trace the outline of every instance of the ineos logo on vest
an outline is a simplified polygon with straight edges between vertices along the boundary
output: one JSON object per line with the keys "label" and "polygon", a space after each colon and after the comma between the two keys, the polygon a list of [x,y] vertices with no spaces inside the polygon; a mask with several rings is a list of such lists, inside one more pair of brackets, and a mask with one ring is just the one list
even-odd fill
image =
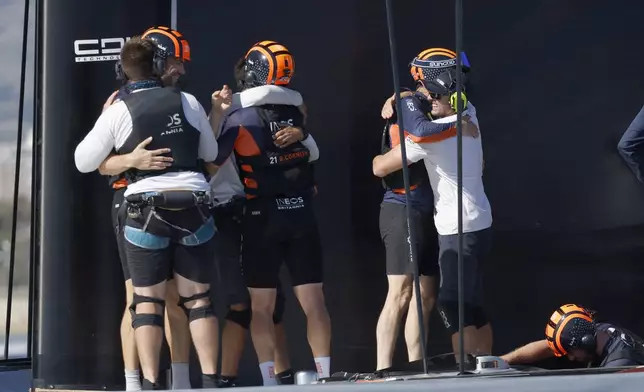
{"label": "ineos logo on vest", "polygon": [[126,42],[131,38],[114,37],[116,38],[84,39],[74,41],[75,62],[89,62],[112,61],[119,59],[121,50],[125,42]]}
{"label": "ineos logo on vest", "polygon": [[287,119],[289,120],[281,121],[271,121],[269,124],[270,129],[273,134],[279,131],[283,128],[294,125],[294,123],[293,119]]}
{"label": "ineos logo on vest", "polygon": [[276,198],[276,202],[278,210],[287,210],[300,208],[304,207],[304,201],[303,197],[294,197],[292,198]]}
{"label": "ineos logo on vest", "polygon": [[166,124],[167,130],[161,133],[161,136],[184,132],[183,131],[182,126],[182,121],[179,113],[175,113],[174,115],[169,115],[168,117],[170,121]]}

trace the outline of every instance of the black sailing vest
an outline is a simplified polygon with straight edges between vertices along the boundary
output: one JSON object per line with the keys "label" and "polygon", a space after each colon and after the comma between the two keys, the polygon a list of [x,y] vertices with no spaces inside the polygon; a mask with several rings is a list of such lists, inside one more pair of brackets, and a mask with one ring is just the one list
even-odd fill
{"label": "black sailing vest", "polygon": [[118,154],[126,154],[132,152],[136,146],[149,137],[153,137],[152,142],[145,149],[152,150],[163,148],[171,149],[170,155],[173,159],[172,165],[162,170],[148,170],[130,169],[124,174],[129,184],[148,177],[158,176],[170,172],[179,172],[186,171],[201,172],[202,168],[198,155],[200,131],[195,128],[186,120],[181,99],[181,94],[179,89],[171,87],[143,90],[127,95],[123,99],[132,118],[133,128],[125,143],[118,150]]}
{"label": "black sailing vest", "polygon": [[275,145],[273,137],[278,131],[289,126],[298,127],[303,127],[303,115],[296,106],[284,105],[263,105],[251,109],[256,110],[263,123],[263,131],[261,136],[253,135],[253,137],[262,137],[264,140],[256,140],[257,146],[265,146],[258,156],[249,156],[235,155],[239,169],[240,177],[248,196],[266,196],[273,197],[300,195],[313,192],[315,185],[313,167],[309,162],[310,152],[300,141],[283,148]]}
{"label": "black sailing vest", "polygon": [[644,340],[630,331],[620,327],[606,323],[598,324],[598,329],[602,329],[607,332],[613,337],[606,349],[606,354],[598,365],[601,367],[612,362],[624,359],[630,360],[633,364],[644,365]]}
{"label": "black sailing vest", "polygon": [[[400,144],[399,129],[398,125],[389,120],[386,124],[383,130],[381,144],[381,150],[383,155],[395,147]],[[421,160],[410,165],[409,170],[410,190],[414,189],[425,182],[430,180],[429,179],[424,162]],[[383,177],[382,181],[384,189],[389,189],[396,193],[405,194],[403,173],[402,169]]]}
{"label": "black sailing vest", "polygon": [[[121,100],[127,95],[131,93],[131,91],[126,83],[120,87],[118,92],[114,100],[114,101]],[[108,183],[110,187],[114,187],[114,184],[123,180],[125,180],[125,172],[117,175],[111,176],[108,177]],[[134,85],[144,85],[153,81],[144,81],[142,82],[135,82]],[[133,86],[135,91],[137,86],[136,86]]]}

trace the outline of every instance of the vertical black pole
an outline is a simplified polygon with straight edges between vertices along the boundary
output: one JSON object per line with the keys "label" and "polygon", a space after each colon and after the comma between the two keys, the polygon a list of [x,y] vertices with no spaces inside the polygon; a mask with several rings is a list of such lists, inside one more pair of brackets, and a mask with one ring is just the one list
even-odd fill
{"label": "vertical black pole", "polygon": [[457,179],[458,197],[457,201],[458,209],[458,293],[459,315],[459,356],[460,360],[459,367],[459,374],[465,374],[464,319],[464,293],[463,260],[463,184],[462,145],[462,124],[463,100],[461,99],[462,89],[462,0],[456,0],[455,18],[456,34],[456,45],[455,49],[457,56],[457,68],[456,72],[457,86]]}
{"label": "vertical black pole", "polygon": [[38,15],[37,111],[38,117],[35,144],[40,144],[39,170],[40,182],[38,244],[34,245],[37,271],[36,311],[34,329],[33,388],[80,389],[124,389],[124,375],[120,339],[120,325],[125,303],[125,289],[110,215],[112,195],[107,179],[97,173],[81,174],[75,167],[74,152],[77,145],[92,128],[106,99],[118,86],[114,73],[114,63],[125,40],[154,25],[170,23],[170,0],[123,0],[101,1],[71,0],[40,0]]}
{"label": "vertical black pole", "polygon": [[[37,109],[39,106],[38,100],[40,95],[39,90],[39,43],[40,39],[39,34],[41,17],[39,13],[40,8],[40,0],[34,0],[34,31],[33,84],[34,88],[33,93],[32,134],[32,157],[31,180],[31,205],[30,228],[29,276],[28,333],[28,350],[30,359],[34,358],[33,352],[34,344],[35,326],[37,322],[37,309],[36,304],[38,300],[37,267],[38,269],[39,239],[39,224],[40,188],[40,147],[41,147],[38,122],[40,117]],[[36,365],[32,361],[32,366]]]}
{"label": "vertical black pole", "polygon": [[177,16],[178,7],[178,3],[177,5],[178,0],[171,0],[171,12],[170,10],[171,16],[171,24],[170,28],[176,30],[177,30],[177,20],[178,14]]}
{"label": "vertical black pole", "polygon": [[[43,11],[43,0],[35,0],[34,58],[33,136],[32,169],[31,227],[30,252],[30,306],[29,315],[30,337],[30,351],[32,362],[32,374],[34,379],[39,372],[38,350],[40,317],[41,302],[39,273],[40,265],[40,217],[41,195],[41,172],[42,140],[41,107],[42,85],[42,59]],[[31,387],[36,387],[34,382]]]}
{"label": "vertical black pole", "polygon": [[[386,0],[386,9],[393,78],[398,125],[402,158],[402,167],[403,173],[405,194],[410,195],[410,187],[409,172],[406,153],[403,119],[401,115],[402,111],[400,92],[399,72],[398,70],[393,15],[393,9],[391,4],[391,0]],[[414,268],[414,286],[419,327],[423,361],[423,373],[428,374],[428,366],[426,352],[426,345],[425,330],[423,320],[422,300],[420,291],[419,272],[417,260],[415,258],[416,254],[416,248],[415,233],[412,228],[411,219],[412,206],[409,197],[406,197],[406,216],[409,247],[409,259]]]}
{"label": "vertical black pole", "polygon": [[10,252],[7,304],[4,349],[4,359],[8,359],[11,322],[13,291],[13,285],[15,265],[15,246],[17,231],[18,198],[20,181],[23,129],[24,97],[25,91],[27,44],[28,32],[29,0],[25,0],[24,11],[22,45],[21,68],[17,133],[16,158],[14,178],[14,184]]}

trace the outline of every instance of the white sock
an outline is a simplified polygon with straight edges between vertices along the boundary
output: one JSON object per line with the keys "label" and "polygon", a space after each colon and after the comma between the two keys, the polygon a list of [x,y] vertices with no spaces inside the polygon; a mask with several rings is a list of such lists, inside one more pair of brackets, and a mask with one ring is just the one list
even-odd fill
{"label": "white sock", "polygon": [[189,369],[189,363],[171,363],[172,373],[172,390],[191,389]]}
{"label": "white sock", "polygon": [[124,369],[126,385],[126,391],[141,391],[141,385],[140,381],[139,370],[132,370]]}
{"label": "white sock", "polygon": [[316,366],[317,371],[319,378],[326,378],[330,377],[330,357],[316,357],[314,359]]}
{"label": "white sock", "polygon": [[278,385],[277,380],[275,377],[274,366],[274,361],[264,362],[259,364],[264,386],[271,385]]}

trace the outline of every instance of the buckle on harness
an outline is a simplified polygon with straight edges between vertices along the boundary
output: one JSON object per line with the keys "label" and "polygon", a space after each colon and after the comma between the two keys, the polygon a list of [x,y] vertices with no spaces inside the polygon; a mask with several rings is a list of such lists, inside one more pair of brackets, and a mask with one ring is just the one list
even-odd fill
{"label": "buckle on harness", "polygon": [[128,215],[131,209],[141,210],[146,207],[160,207],[170,209],[184,209],[196,206],[205,205],[211,205],[214,201],[210,192],[204,191],[165,191],[161,192],[147,192],[130,195],[125,198],[128,205]]}

